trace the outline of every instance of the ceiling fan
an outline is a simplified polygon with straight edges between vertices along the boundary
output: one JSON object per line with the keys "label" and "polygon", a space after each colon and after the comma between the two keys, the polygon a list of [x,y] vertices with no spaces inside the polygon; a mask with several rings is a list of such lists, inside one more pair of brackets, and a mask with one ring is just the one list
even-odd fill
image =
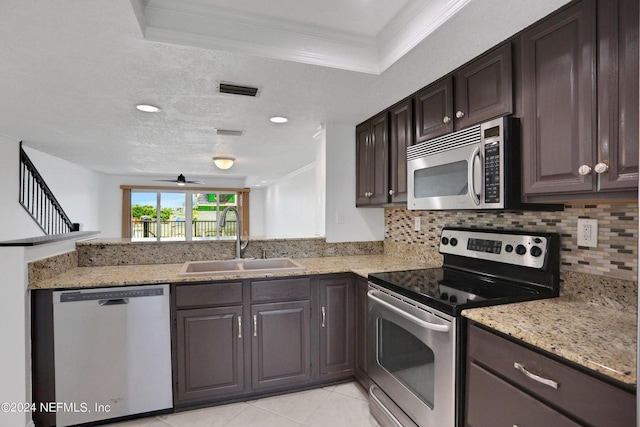
{"label": "ceiling fan", "polygon": [[153,181],[168,182],[173,182],[180,186],[184,186],[186,184],[193,184],[202,185],[205,183],[204,182],[196,180],[186,180],[185,175],[181,174],[174,180],[155,180]]}

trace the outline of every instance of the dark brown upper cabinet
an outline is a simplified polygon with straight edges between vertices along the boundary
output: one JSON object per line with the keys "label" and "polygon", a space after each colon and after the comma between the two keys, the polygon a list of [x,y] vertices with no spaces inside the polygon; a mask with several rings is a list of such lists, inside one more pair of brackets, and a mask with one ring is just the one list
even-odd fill
{"label": "dark brown upper cabinet", "polygon": [[449,76],[428,86],[414,95],[415,111],[415,142],[418,143],[453,131],[453,77]]}
{"label": "dark brown upper cabinet", "polygon": [[598,28],[598,140],[597,165],[606,165],[607,170],[598,175],[598,190],[603,191],[614,191],[627,189],[636,190],[638,183],[638,170],[639,68],[638,44],[639,4],[637,0],[619,0],[615,1],[599,1],[597,10]]}
{"label": "dark brown upper cabinet", "polygon": [[582,0],[535,25],[521,35],[520,65],[522,85],[523,190],[525,201],[537,202],[618,197],[637,197],[636,191],[623,191],[637,188],[638,166],[638,1],[624,0],[599,2],[597,7],[595,0]]}
{"label": "dark brown upper cabinet", "polygon": [[389,173],[390,177],[389,202],[394,203],[407,202],[407,148],[414,144],[413,112],[413,101],[410,97],[400,102],[389,109],[390,121],[390,158]]}
{"label": "dark brown upper cabinet", "polygon": [[388,121],[388,112],[386,111],[356,127],[356,206],[365,206],[386,204],[388,196],[389,168],[388,158],[389,154],[388,143],[389,126]]}
{"label": "dark brown upper cabinet", "polygon": [[415,109],[415,144],[499,116],[510,114],[513,110],[512,65],[511,43],[507,42],[475,59],[452,74],[428,86],[414,95]]}
{"label": "dark brown upper cabinet", "polygon": [[455,74],[455,130],[483,122],[489,119],[513,113],[512,64],[511,43],[507,42],[499,47],[490,51],[462,68]]}

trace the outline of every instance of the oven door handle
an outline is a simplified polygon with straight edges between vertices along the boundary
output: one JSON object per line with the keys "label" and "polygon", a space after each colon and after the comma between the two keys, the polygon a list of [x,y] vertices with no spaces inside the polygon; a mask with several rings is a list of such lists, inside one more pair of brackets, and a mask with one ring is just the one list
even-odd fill
{"label": "oven door handle", "polygon": [[449,325],[443,324],[437,324],[424,321],[400,309],[394,305],[383,300],[376,296],[374,290],[369,290],[367,294],[369,298],[391,310],[397,314],[414,323],[424,328],[439,332],[448,332],[450,329]]}

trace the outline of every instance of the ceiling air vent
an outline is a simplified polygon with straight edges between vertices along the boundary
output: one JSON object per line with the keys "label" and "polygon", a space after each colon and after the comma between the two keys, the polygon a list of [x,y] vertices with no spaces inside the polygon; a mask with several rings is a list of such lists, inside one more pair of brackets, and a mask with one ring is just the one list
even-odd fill
{"label": "ceiling air vent", "polygon": [[220,129],[216,129],[216,134],[219,135],[239,136],[240,136],[244,133],[243,132],[242,130],[230,130]]}
{"label": "ceiling air vent", "polygon": [[219,89],[220,93],[224,93],[229,94],[255,97],[259,94],[259,89],[255,87],[244,86],[227,83],[219,83]]}

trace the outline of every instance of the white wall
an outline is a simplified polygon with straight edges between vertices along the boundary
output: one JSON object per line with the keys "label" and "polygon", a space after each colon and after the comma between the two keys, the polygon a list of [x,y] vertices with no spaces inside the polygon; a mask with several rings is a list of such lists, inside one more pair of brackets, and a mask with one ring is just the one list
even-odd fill
{"label": "white wall", "polygon": [[19,171],[19,140],[5,135],[0,134],[0,198],[2,209],[2,221],[0,221],[0,241],[5,240],[10,240],[40,236],[44,234],[30,216],[20,205],[18,201]]}
{"label": "white wall", "polygon": [[355,201],[355,153],[355,126],[350,124],[328,123],[325,126],[326,150],[326,208],[325,233],[327,242],[368,241],[384,240],[384,208],[355,208]]}
{"label": "white wall", "polygon": [[252,188],[250,194],[250,232],[252,237],[266,237],[265,220],[266,197],[267,187],[262,188]]}
{"label": "white wall", "polygon": [[[318,218],[317,207],[317,196],[316,167],[315,163],[302,168],[279,181],[267,187],[263,212],[265,237],[314,237],[322,235],[322,225]],[[258,208],[252,205],[252,210]],[[254,211],[254,215],[260,214]]]}

